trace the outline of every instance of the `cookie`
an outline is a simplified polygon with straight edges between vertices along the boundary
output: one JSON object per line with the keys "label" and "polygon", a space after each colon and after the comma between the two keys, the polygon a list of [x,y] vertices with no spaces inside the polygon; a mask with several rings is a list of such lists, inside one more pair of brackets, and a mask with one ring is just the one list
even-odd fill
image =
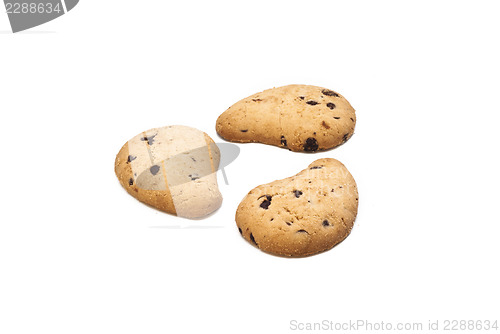
{"label": "cookie", "polygon": [[198,218],[209,214],[219,208],[222,202],[222,197],[218,188],[216,173],[220,160],[220,151],[211,138],[205,133],[190,127],[177,125],[152,129],[141,133],[124,144],[117,156],[115,162],[115,172],[121,184],[128,193],[140,201],[163,211],[179,216],[190,218]]}
{"label": "cookie", "polygon": [[255,94],[236,103],[218,117],[216,124],[216,131],[225,140],[242,143],[255,142],[277,146],[297,152],[313,152],[331,149],[343,144],[351,137],[354,131],[356,120],[355,111],[345,98],[332,90],[320,87],[305,85],[291,85],[272,89]]}
{"label": "cookie", "polygon": [[250,191],[238,206],[235,219],[237,226],[243,238],[263,251],[274,255],[296,257],[313,255],[330,249],[345,239],[349,234],[353,226],[357,214],[358,202],[358,193],[355,181],[345,166],[335,159],[328,158],[317,160],[310,164],[308,168],[291,177],[259,186]]}

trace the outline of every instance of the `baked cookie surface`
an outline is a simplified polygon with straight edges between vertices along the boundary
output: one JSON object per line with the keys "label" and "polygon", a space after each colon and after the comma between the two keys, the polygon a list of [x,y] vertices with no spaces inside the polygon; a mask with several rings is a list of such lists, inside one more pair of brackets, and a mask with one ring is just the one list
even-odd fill
{"label": "baked cookie surface", "polygon": [[250,191],[238,206],[235,219],[240,233],[246,240],[265,252],[281,256],[299,257],[313,255],[330,249],[345,239],[349,234],[353,226],[357,214],[358,204],[358,193],[356,184],[352,176],[344,165],[335,159],[328,158],[316,160],[305,169],[294,176],[259,186]]}
{"label": "baked cookie surface", "polygon": [[222,202],[222,197],[219,191],[216,174],[220,160],[220,151],[211,138],[205,132],[186,126],[177,125],[152,129],[142,132],[125,143],[116,157],[115,164],[115,172],[121,184],[129,194],[141,201],[158,209],[172,214],[188,218],[197,218],[205,216],[219,208]]}
{"label": "baked cookie surface", "polygon": [[356,120],[355,110],[343,96],[331,90],[321,87],[306,85],[289,85],[263,91],[241,100],[233,105],[218,117],[216,124],[217,133],[225,140],[244,143],[255,142],[277,146],[298,152],[313,152],[327,150],[338,146],[346,142],[354,132]]}

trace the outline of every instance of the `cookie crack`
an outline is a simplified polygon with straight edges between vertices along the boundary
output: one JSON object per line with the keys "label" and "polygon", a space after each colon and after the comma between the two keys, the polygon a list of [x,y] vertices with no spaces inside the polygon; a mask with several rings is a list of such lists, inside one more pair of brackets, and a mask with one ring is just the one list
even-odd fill
{"label": "cookie crack", "polygon": [[344,229],[348,230],[347,226],[346,225],[343,217],[341,217],[341,224],[343,225]]}

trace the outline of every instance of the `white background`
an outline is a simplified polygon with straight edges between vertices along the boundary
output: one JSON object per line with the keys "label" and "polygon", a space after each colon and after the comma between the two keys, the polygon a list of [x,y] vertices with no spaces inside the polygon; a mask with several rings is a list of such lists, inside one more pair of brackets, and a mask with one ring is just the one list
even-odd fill
{"label": "white background", "polygon": [[[7,14],[0,14],[0,167],[2,188],[0,235],[0,333],[290,333],[290,320],[305,322],[363,320],[393,322],[499,319],[499,179],[500,65],[498,1],[94,1],[84,0],[65,16],[24,33],[10,34]],[[208,219],[191,221],[164,214],[139,203],[122,189],[114,174],[114,156],[127,140],[145,129],[180,123],[201,129],[220,142],[214,129],[217,116],[242,98],[265,89],[294,83],[323,86],[342,93],[356,109],[358,121],[353,138],[339,149],[317,154],[302,154],[259,144],[242,144],[240,157],[226,168],[229,185],[218,174],[224,205]],[[336,157],[348,167],[359,185],[360,208],[353,232],[342,244],[323,254],[301,259],[278,258],[258,251],[240,237],[234,221],[236,207],[245,194],[255,186],[295,174],[317,158]]]}

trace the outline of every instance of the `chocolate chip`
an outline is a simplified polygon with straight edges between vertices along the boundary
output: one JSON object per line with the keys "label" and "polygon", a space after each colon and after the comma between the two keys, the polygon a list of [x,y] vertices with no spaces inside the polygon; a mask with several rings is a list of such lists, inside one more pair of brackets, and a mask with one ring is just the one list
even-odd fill
{"label": "chocolate chip", "polygon": [[290,226],[292,225],[292,222],[286,222],[287,225]]}
{"label": "chocolate chip", "polygon": [[266,200],[263,201],[260,205],[260,207],[267,210],[271,203],[271,202],[266,199]]}
{"label": "chocolate chip", "polygon": [[242,232],[241,228],[238,227],[239,232],[242,236]]}
{"label": "chocolate chip", "polygon": [[332,110],[336,108],[336,105],[334,103],[328,102],[326,106]]}
{"label": "chocolate chip", "polygon": [[256,242],[254,237],[252,233],[250,235],[250,239],[252,243],[254,243],[257,247],[257,242]]}
{"label": "chocolate chip", "polygon": [[344,144],[349,138],[349,134],[347,133],[348,134],[344,134],[343,139]]}
{"label": "chocolate chip", "polygon": [[302,229],[299,230],[295,233],[304,233],[309,234],[306,230]]}
{"label": "chocolate chip", "polygon": [[159,171],[160,167],[157,165],[155,165],[151,167],[150,170],[150,171],[152,175],[156,175]]}
{"label": "chocolate chip", "polygon": [[304,151],[312,152],[317,151],[319,146],[318,145],[317,140],[314,138],[310,137],[309,139],[308,137],[304,145]]}
{"label": "chocolate chip", "polygon": [[324,167],[321,166],[314,166],[310,168],[311,170],[314,169],[320,169]]}
{"label": "chocolate chip", "polygon": [[134,183],[132,178],[130,178],[129,181],[129,185],[132,186],[133,184]]}
{"label": "chocolate chip", "polygon": [[136,159],[138,157],[131,155],[129,155],[127,161],[127,163],[129,163]]}
{"label": "chocolate chip", "polygon": [[273,221],[274,219],[275,218],[271,218],[270,221]]}
{"label": "chocolate chip", "polygon": [[285,146],[286,147],[287,146],[287,142],[284,136],[281,136],[281,145]]}
{"label": "chocolate chip", "polygon": [[252,99],[252,101],[257,102],[259,102],[263,100],[258,98],[256,99]]}
{"label": "chocolate chip", "polygon": [[327,129],[330,129],[330,126],[324,121],[322,121],[322,126]]}
{"label": "chocolate chip", "polygon": [[340,120],[340,117],[334,116],[333,118],[338,120],[339,118]]}
{"label": "chocolate chip", "polygon": [[148,143],[148,145],[152,145],[154,142],[154,137],[156,137],[156,134],[148,137],[146,136],[142,138],[141,137],[141,141],[147,141]]}
{"label": "chocolate chip", "polygon": [[334,192],[334,189],[332,189],[331,192]]}
{"label": "chocolate chip", "polygon": [[320,104],[318,102],[312,100],[305,102],[310,105],[315,105]]}
{"label": "chocolate chip", "polygon": [[299,96],[300,99],[303,100],[306,98],[303,96]]}
{"label": "chocolate chip", "polygon": [[[267,210],[268,208],[271,204],[272,196],[266,195],[265,194],[266,199],[260,204],[260,207]],[[263,197],[262,195],[260,198]]]}
{"label": "chocolate chip", "polygon": [[248,132],[248,129],[244,130],[239,130],[244,133]]}
{"label": "chocolate chip", "polygon": [[324,220],[322,224],[324,227],[330,226],[330,224],[328,220]]}
{"label": "chocolate chip", "polygon": [[330,96],[339,97],[339,94],[331,90],[326,89],[322,90],[322,92],[324,95]]}
{"label": "chocolate chip", "polygon": [[352,118],[350,118],[353,123],[354,121],[354,119]]}
{"label": "chocolate chip", "polygon": [[294,190],[294,193],[297,199],[298,198],[303,194],[303,192],[298,190]]}

